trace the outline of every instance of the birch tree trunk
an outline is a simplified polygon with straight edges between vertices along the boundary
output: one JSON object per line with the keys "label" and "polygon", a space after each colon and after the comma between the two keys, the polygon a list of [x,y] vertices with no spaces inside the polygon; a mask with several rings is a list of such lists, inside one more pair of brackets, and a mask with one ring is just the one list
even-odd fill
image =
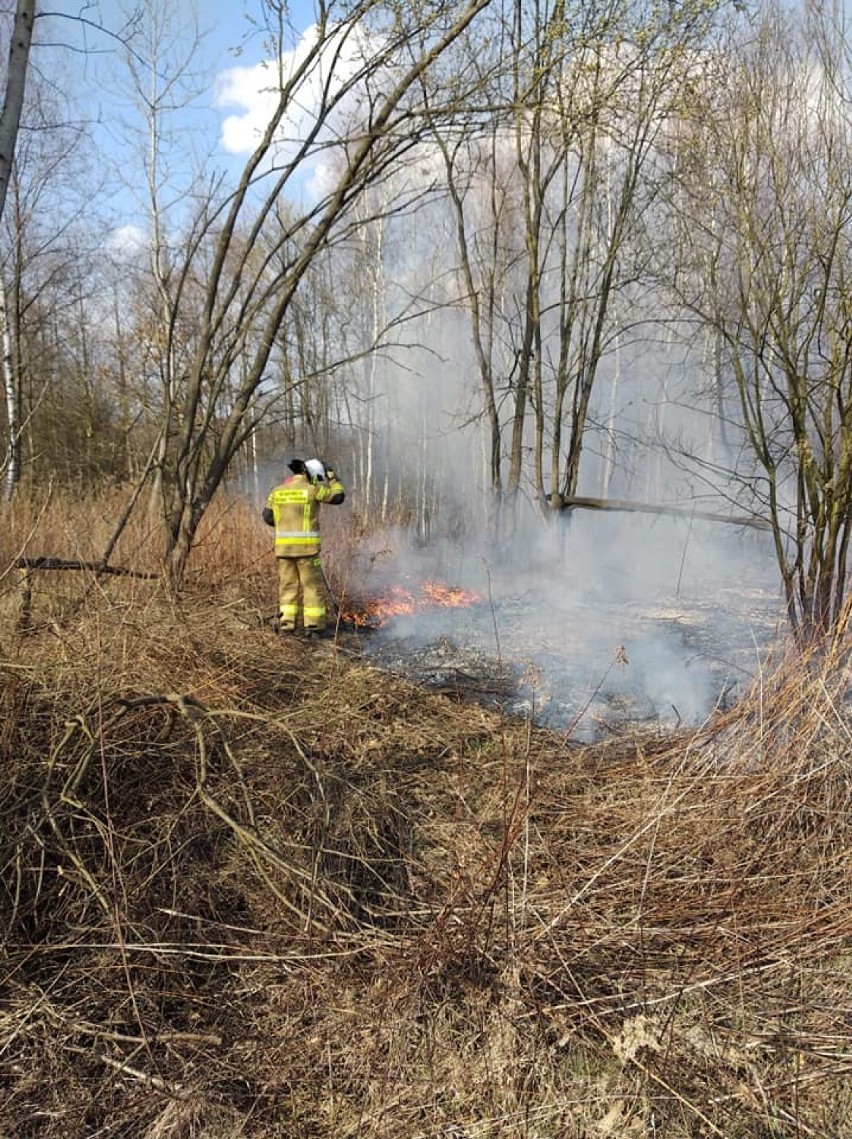
{"label": "birch tree trunk", "polygon": [[13,164],[19,126],[24,99],[29,58],[35,15],[35,0],[18,0],[9,51],[5,96],[0,121],[0,219],[2,219]]}
{"label": "birch tree trunk", "polygon": [[20,389],[15,369],[12,325],[8,308],[5,280],[0,273],[0,335],[2,335],[2,368],[8,436],[4,469],[3,498],[8,502],[12,500],[20,475],[21,433],[21,412]]}
{"label": "birch tree trunk", "polygon": [[[26,80],[35,14],[35,0],[18,0],[9,50],[5,96],[0,119],[0,219],[2,219],[13,165],[19,127],[25,94]],[[7,417],[8,440],[5,464],[3,497],[10,502],[20,476],[21,413],[19,384],[15,374],[10,315],[8,309],[5,283],[0,275],[0,334],[2,338],[2,368]]]}

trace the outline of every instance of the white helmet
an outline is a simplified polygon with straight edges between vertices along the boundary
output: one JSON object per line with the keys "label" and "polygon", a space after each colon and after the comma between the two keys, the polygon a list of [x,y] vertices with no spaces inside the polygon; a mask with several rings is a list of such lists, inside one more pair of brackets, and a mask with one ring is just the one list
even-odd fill
{"label": "white helmet", "polygon": [[314,458],[305,461],[305,468],[311,481],[325,481],[326,477],[326,468],[321,460]]}

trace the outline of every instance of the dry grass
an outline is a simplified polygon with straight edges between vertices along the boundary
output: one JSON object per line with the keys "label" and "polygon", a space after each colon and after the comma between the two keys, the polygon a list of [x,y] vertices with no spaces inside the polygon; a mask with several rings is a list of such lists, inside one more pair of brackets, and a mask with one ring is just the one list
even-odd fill
{"label": "dry grass", "polygon": [[[18,573],[3,577],[0,625],[4,782],[0,796],[3,925],[0,1134],[6,1139],[94,1136],[152,1139],[364,1139],[638,1137],[843,1137],[852,1111],[852,882],[848,662],[842,654],[779,663],[739,708],[695,733],[580,748],[530,726],[420,690],[365,666],[352,643],[314,647],[275,638],[257,619],[275,605],[267,536],[241,506],[210,519],[186,598],[176,607],[155,582],[59,573],[34,574],[32,611],[21,629]],[[67,510],[42,517],[26,549],[61,556],[97,556],[97,519]],[[33,517],[22,513],[0,538],[7,559],[19,553]],[[151,540],[129,534],[123,563],[141,569]]]}

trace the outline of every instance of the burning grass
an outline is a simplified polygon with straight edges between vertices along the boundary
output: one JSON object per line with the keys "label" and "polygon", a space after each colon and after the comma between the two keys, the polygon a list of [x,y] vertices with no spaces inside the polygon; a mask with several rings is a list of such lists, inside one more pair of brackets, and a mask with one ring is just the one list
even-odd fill
{"label": "burning grass", "polygon": [[11,573],[0,634],[4,784],[0,793],[4,1001],[0,1018],[3,1134],[19,1139],[77,1136],[236,1139],[391,1139],[633,1136],[826,1137],[846,1134],[852,1101],[852,881],[848,661],[841,653],[782,663],[761,678],[747,701],[696,732],[621,738],[583,748],[525,722],[420,689],[363,663],[355,640],[314,646],[277,638],[257,621],[274,596],[274,581],[245,555],[240,575],[198,573],[191,593],[176,607],[149,581],[60,574],[59,597],[39,582],[28,626],[20,629]]}
{"label": "burning grass", "polygon": [[423,610],[464,608],[479,603],[481,598],[475,593],[434,580],[423,581],[410,585],[390,584],[377,595],[359,599],[341,596],[341,615],[343,620],[359,628],[380,628],[400,616],[410,615]]}

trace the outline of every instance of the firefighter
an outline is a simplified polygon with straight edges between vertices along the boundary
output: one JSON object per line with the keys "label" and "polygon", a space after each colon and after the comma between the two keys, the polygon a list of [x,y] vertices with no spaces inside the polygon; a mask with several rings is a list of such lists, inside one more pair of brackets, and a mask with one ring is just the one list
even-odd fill
{"label": "firefighter", "polygon": [[310,637],[318,637],[326,629],[325,581],[320,558],[321,545],[319,520],[320,504],[339,505],[345,500],[344,487],[335,472],[318,459],[303,460],[296,457],[288,465],[291,475],[270,491],[262,516],[267,525],[275,528],[275,553],[279,569],[279,628],[281,632],[294,632],[301,628]]}

